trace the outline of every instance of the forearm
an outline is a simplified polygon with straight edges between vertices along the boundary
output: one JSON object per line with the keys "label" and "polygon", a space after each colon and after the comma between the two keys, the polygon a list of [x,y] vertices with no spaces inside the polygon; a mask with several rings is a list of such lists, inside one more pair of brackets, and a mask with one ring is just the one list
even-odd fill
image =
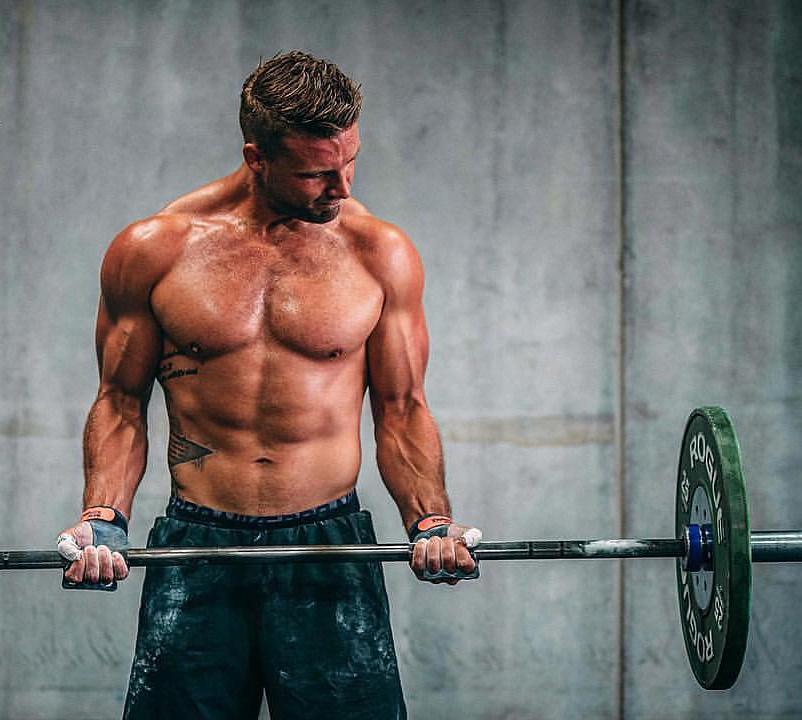
{"label": "forearm", "polygon": [[385,408],[375,417],[378,467],[384,482],[399,509],[405,529],[426,513],[450,514],[450,505],[445,488],[443,454],[437,426],[426,405],[419,402],[413,402],[406,408]]}
{"label": "forearm", "polygon": [[84,507],[102,505],[115,507],[129,518],[134,495],[145,471],[147,456],[147,433],[146,404],[142,399],[117,392],[101,392],[89,412],[84,435],[84,463],[85,485],[83,500]]}

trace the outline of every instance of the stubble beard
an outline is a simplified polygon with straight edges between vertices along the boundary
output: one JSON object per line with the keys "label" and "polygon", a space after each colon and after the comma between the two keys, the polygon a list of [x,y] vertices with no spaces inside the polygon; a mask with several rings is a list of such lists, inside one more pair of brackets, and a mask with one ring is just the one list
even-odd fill
{"label": "stubble beard", "polygon": [[302,208],[298,208],[294,215],[297,219],[308,222],[318,224],[324,224],[333,221],[339,214],[341,208],[339,204],[333,206],[318,210],[308,207]]}
{"label": "stubble beard", "polygon": [[317,210],[312,206],[297,206],[275,197],[271,197],[264,180],[261,176],[257,175],[256,180],[257,189],[260,197],[260,201],[265,203],[272,210],[280,215],[287,216],[302,221],[317,224],[324,224],[332,221],[338,217],[341,207],[339,202],[335,205]]}

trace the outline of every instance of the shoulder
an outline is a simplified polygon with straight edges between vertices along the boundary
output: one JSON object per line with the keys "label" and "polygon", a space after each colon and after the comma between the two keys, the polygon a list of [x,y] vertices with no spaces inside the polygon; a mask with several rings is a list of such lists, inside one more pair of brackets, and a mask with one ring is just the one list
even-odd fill
{"label": "shoulder", "polygon": [[191,215],[199,217],[209,217],[228,210],[247,195],[246,188],[239,175],[239,170],[228,175],[210,182],[172,201],[159,212],[159,216],[186,215]]}
{"label": "shoulder", "polygon": [[169,270],[180,253],[192,224],[191,218],[178,214],[166,215],[159,214],[133,223],[118,234],[107,249],[101,268],[101,287],[104,298],[116,305],[123,305],[130,301],[135,302],[149,296],[152,289]]}
{"label": "shoulder", "polygon": [[411,239],[402,229],[391,223],[380,219],[365,211],[364,213],[346,215],[343,219],[343,226],[353,239],[356,250],[365,267],[376,279],[387,293],[397,293],[418,295],[422,293],[424,278],[424,268],[419,254]]}

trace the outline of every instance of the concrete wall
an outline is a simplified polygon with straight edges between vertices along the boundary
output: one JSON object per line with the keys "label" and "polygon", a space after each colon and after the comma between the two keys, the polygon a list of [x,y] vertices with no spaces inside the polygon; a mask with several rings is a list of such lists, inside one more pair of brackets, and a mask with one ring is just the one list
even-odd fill
{"label": "concrete wall", "polygon": [[[354,193],[376,213],[403,226],[416,241],[427,268],[427,310],[433,345],[427,391],[445,440],[449,484],[457,516],[480,523],[487,538],[672,535],[675,463],[682,425],[691,407],[715,402],[728,407],[741,433],[755,528],[800,527],[802,321],[801,80],[802,14],[796,3],[541,2],[8,2],[0,20],[0,209],[2,216],[0,338],[0,547],[50,547],[54,533],[76,517],[82,492],[80,434],[96,382],[92,341],[98,266],[107,243],[123,225],[238,164],[239,142],[236,114],[240,82],[261,56],[297,46],[331,58],[364,84],[363,147]],[[386,567],[402,674],[411,717],[586,718],[776,717],[802,715],[797,606],[802,579],[795,567],[756,567],[752,628],[743,677],[730,693],[705,693],[695,685],[683,654],[672,562],[642,561],[626,565],[604,563],[486,564],[481,582],[451,588],[423,586],[401,566]],[[0,585],[0,718],[109,718],[119,714],[132,652],[141,575],[137,570],[115,595],[62,592],[52,573],[4,573]],[[151,465],[135,503],[131,539],[138,546],[168,497],[164,414],[158,390],[151,407]],[[397,513],[376,476],[369,422],[360,492],[385,542],[402,538]]]}
{"label": "concrete wall", "polygon": [[[802,136],[802,6],[795,3],[737,3],[699,4],[652,2],[626,5],[625,40],[625,330],[626,530],[633,535],[672,531],[673,517],[665,512],[674,492],[673,482],[658,481],[653,469],[675,464],[679,429],[688,409],[704,403],[727,406],[739,431],[750,496],[753,529],[798,528],[802,519],[802,494],[797,469],[802,458],[802,315],[802,205],[800,153]],[[660,619],[676,615],[676,599],[663,591],[675,574],[670,564],[656,563],[626,567],[625,683],[629,716],[686,717],[692,713],[712,717],[796,717],[802,715],[802,690],[797,682],[802,664],[797,649],[801,631],[795,599],[802,583],[798,567],[755,566],[751,633],[743,674],[733,691],[724,696],[696,689],[689,675],[672,671],[686,662],[673,625]]]}

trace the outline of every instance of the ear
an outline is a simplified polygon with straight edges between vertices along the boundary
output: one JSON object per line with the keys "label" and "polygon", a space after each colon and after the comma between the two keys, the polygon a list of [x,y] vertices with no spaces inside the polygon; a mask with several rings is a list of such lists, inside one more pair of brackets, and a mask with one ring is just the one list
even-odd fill
{"label": "ear", "polygon": [[254,143],[246,143],[243,148],[243,153],[244,161],[253,172],[258,174],[262,174],[266,168],[267,161],[264,155]]}

